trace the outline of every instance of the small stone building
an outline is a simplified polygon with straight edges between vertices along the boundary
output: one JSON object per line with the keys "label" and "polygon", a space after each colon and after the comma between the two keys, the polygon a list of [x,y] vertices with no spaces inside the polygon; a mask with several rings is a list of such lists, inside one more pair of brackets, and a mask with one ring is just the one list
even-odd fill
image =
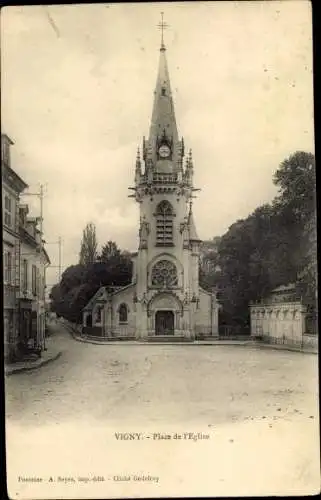
{"label": "small stone building", "polygon": [[312,335],[308,332],[306,319],[308,314],[306,308],[302,303],[301,297],[298,294],[297,289],[295,284],[289,284],[280,286],[273,290],[269,296],[250,305],[251,331],[251,335],[255,337],[260,337],[269,342],[287,344],[309,344],[314,345],[316,342],[316,335]]}
{"label": "small stone building", "polygon": [[193,178],[194,168],[191,150],[185,157],[184,139],[179,139],[168,72],[165,47],[163,42],[160,49],[159,69],[156,85],[150,130],[148,140],[143,139],[142,158],[138,150],[135,171],[135,185],[131,188],[133,197],[139,205],[140,213],[138,253],[132,254],[133,268],[132,283],[125,287],[109,291],[103,286],[83,309],[83,332],[107,338],[133,338],[152,339],[171,338],[193,339],[198,334],[214,337],[218,336],[218,305],[215,292],[210,293],[202,289],[199,284],[199,262],[201,241],[197,235],[192,207],[192,200],[197,190],[194,186]]}

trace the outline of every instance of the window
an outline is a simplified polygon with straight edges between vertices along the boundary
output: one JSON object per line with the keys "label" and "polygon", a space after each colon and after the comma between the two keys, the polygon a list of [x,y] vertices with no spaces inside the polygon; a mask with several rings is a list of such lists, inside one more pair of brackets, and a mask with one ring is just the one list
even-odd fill
{"label": "window", "polygon": [[167,201],[162,201],[158,206],[156,210],[156,246],[173,246],[173,210],[171,204]]}
{"label": "window", "polygon": [[28,288],[28,262],[25,258],[22,263],[22,292],[26,292]]}
{"label": "window", "polygon": [[11,227],[12,223],[12,210],[11,199],[9,196],[5,196],[5,201],[4,220],[4,224],[10,227]]}
{"label": "window", "polygon": [[128,319],[128,312],[127,305],[125,304],[121,304],[118,311],[119,313],[119,323],[127,323]]}
{"label": "window", "polygon": [[4,281],[9,284],[11,284],[12,278],[12,256],[11,252],[5,252],[4,257]]}
{"label": "window", "polygon": [[32,293],[35,297],[37,294],[37,267],[34,265],[32,265]]}
{"label": "window", "polygon": [[39,296],[41,295],[41,280],[40,271],[38,267],[36,267],[36,295]]}
{"label": "window", "polygon": [[177,271],[176,266],[171,262],[167,260],[161,260],[155,264],[152,270],[151,280],[153,286],[157,286],[166,288],[170,288],[178,286],[178,282]]}
{"label": "window", "polygon": [[102,306],[98,306],[96,310],[96,314],[95,321],[97,323],[101,323],[102,317]]}

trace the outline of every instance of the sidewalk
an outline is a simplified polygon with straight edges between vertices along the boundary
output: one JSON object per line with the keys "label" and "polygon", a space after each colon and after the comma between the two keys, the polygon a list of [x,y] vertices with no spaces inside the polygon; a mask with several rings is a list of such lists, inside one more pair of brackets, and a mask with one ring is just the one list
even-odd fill
{"label": "sidewalk", "polygon": [[5,375],[8,376],[20,372],[34,370],[51,362],[57,359],[61,356],[62,352],[54,345],[54,340],[49,337],[46,341],[46,346],[47,350],[42,352],[41,357],[34,360],[28,360],[14,363],[5,365]]}

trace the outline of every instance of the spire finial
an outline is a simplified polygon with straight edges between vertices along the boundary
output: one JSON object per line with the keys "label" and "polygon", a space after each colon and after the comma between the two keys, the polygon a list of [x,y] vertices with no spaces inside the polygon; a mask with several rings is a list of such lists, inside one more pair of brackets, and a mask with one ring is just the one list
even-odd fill
{"label": "spire finial", "polygon": [[161,29],[161,50],[165,50],[164,39],[164,29],[165,29],[170,26],[165,22],[164,21],[164,12],[161,12],[161,20],[159,24],[158,23],[158,28]]}

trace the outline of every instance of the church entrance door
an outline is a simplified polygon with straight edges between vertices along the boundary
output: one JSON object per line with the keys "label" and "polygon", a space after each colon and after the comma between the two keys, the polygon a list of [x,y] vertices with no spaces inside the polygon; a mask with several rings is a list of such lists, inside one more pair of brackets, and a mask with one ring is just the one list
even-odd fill
{"label": "church entrance door", "polygon": [[156,312],[155,323],[155,334],[158,335],[174,335],[174,312],[170,310],[162,310]]}

